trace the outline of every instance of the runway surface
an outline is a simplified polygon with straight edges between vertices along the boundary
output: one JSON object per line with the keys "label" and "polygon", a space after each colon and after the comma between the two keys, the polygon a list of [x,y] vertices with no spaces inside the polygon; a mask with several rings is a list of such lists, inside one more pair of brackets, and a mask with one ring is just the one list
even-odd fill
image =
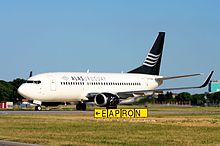
{"label": "runway surface", "polygon": [[0,146],[38,146],[40,145],[30,144],[22,143],[9,141],[0,140]]}
{"label": "runway surface", "polygon": [[0,111],[0,115],[31,115],[29,114],[38,115],[60,115],[64,114],[63,115],[67,114],[70,115],[70,114],[75,115],[93,115],[93,111]]}

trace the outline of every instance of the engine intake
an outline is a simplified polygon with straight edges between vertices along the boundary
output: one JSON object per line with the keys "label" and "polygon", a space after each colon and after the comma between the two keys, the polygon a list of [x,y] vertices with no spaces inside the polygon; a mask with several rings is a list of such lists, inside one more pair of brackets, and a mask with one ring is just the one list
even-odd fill
{"label": "engine intake", "polygon": [[117,95],[109,93],[100,93],[102,94],[97,94],[94,99],[94,103],[98,106],[103,107],[113,107],[118,105],[119,103],[119,97]]}

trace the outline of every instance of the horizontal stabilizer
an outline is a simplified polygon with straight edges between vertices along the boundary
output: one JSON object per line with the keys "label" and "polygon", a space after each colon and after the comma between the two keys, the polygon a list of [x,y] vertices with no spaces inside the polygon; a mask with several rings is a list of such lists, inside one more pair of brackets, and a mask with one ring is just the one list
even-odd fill
{"label": "horizontal stabilizer", "polygon": [[201,75],[203,74],[200,74],[196,73],[198,74],[194,74],[182,75],[176,76],[166,77],[158,78],[156,79],[163,80],[168,80],[172,79],[183,78],[195,76]]}

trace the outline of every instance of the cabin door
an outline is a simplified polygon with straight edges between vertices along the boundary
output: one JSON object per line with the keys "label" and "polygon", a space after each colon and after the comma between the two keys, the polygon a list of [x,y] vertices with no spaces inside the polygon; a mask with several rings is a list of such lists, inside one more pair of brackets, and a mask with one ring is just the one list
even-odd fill
{"label": "cabin door", "polygon": [[51,91],[56,91],[56,84],[55,80],[51,80],[50,87]]}

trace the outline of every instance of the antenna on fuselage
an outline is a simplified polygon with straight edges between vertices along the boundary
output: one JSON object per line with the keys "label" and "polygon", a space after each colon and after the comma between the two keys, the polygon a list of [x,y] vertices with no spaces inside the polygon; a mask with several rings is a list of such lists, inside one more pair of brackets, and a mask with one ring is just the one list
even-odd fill
{"label": "antenna on fuselage", "polygon": [[30,71],[29,78],[32,77],[32,71]]}

